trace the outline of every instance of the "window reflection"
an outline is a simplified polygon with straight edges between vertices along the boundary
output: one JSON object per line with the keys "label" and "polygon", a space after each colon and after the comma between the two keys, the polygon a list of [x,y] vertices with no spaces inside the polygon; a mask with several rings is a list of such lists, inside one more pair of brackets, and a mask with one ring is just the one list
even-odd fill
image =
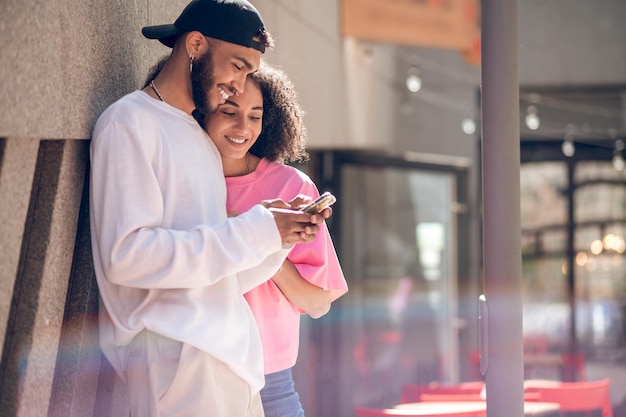
{"label": "window reflection", "polygon": [[[579,161],[573,164],[573,239],[575,312],[577,345],[587,360],[604,359],[624,349],[624,310],[626,306],[626,263],[624,259],[626,228],[626,173],[615,169],[611,161]],[[568,199],[567,162],[523,163],[521,172],[522,232],[524,290],[524,331],[526,340],[531,340],[539,335],[544,342],[543,350],[549,352],[562,352],[567,351],[571,314],[567,291],[568,265]]]}
{"label": "window reflection", "polygon": [[451,247],[456,231],[452,206],[455,201],[456,182],[453,174],[389,167],[347,165],[342,168],[342,178],[341,235],[355,238],[342,239],[341,246],[342,265],[350,286],[350,291],[341,301],[342,309],[348,306],[358,318],[352,323],[363,331],[350,331],[344,339],[345,347],[350,346],[357,372],[346,387],[346,397],[357,403],[377,406],[395,403],[403,383],[407,381],[419,382],[448,381],[458,377],[458,336],[452,323],[456,317],[456,265],[455,252]]}

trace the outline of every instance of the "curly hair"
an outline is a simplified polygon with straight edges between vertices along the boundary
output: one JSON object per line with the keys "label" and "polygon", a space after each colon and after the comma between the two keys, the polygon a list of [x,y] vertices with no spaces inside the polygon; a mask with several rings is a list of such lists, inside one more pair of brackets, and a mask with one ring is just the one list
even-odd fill
{"label": "curly hair", "polygon": [[309,156],[306,151],[307,133],[303,120],[304,112],[298,102],[294,85],[283,71],[262,60],[258,71],[247,77],[259,86],[263,99],[263,107],[262,130],[260,135],[250,150],[252,154],[275,162],[286,163],[303,162],[307,161]]}
{"label": "curly hair", "polygon": [[[250,150],[252,154],[275,162],[286,163],[297,163],[306,162],[310,156],[306,153],[307,132],[303,122],[304,112],[298,103],[296,91],[293,84],[284,72],[262,60],[258,71],[249,75],[248,78],[258,86],[261,91],[263,102],[262,132]],[[149,70],[149,74],[144,83],[144,89],[158,75],[167,60],[168,56],[164,56]],[[196,118],[205,129],[203,117]]]}

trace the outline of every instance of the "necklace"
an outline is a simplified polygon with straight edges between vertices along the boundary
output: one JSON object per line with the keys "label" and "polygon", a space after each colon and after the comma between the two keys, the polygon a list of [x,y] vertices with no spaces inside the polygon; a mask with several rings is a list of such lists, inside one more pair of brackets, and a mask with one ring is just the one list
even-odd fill
{"label": "necklace", "polygon": [[160,100],[160,101],[164,102],[164,101],[160,93],[156,87],[154,83],[154,80],[151,80],[149,85],[158,97]]}
{"label": "necklace", "polygon": [[244,176],[250,173],[251,169],[251,155],[249,152],[247,155],[248,157],[247,162],[247,166],[245,172],[241,175]]}

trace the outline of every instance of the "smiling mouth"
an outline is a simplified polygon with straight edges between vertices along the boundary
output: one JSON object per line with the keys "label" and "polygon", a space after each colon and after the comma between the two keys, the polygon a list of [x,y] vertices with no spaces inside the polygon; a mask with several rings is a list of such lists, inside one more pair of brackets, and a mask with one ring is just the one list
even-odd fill
{"label": "smiling mouth", "polygon": [[231,142],[238,144],[243,144],[248,140],[245,138],[235,138],[230,136],[226,136],[227,139]]}
{"label": "smiling mouth", "polygon": [[220,95],[224,102],[233,94],[230,94],[225,90],[221,87],[218,87],[218,91]]}

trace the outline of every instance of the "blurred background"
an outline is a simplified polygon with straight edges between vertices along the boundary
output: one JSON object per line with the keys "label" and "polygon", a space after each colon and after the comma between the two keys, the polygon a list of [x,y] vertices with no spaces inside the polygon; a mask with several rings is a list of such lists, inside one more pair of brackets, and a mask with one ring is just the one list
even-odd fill
{"label": "blurred background", "polygon": [[[478,370],[478,297],[483,292],[482,273],[482,208],[481,133],[480,2],[472,0],[254,0],[277,44],[264,58],[285,70],[294,82],[306,114],[311,160],[300,167],[314,179],[320,191],[331,190],[339,198],[329,225],[350,289],[320,320],[303,318],[300,357],[293,375],[308,417],[351,417],[355,406],[387,407],[399,401],[402,384],[453,383],[483,379]],[[97,298],[89,244],[87,187],[89,138],[96,118],[114,100],[141,86],[149,68],[169,50],[140,36],[141,26],[173,22],[188,1],[4,0],[0,3],[0,98],[0,349],[0,410],[6,416],[125,416],[124,388],[99,355],[95,325]],[[525,377],[570,380],[611,378],[613,409],[626,415],[626,255],[626,176],[624,154],[626,130],[626,3],[621,0],[518,0],[519,113],[520,153]]]}

